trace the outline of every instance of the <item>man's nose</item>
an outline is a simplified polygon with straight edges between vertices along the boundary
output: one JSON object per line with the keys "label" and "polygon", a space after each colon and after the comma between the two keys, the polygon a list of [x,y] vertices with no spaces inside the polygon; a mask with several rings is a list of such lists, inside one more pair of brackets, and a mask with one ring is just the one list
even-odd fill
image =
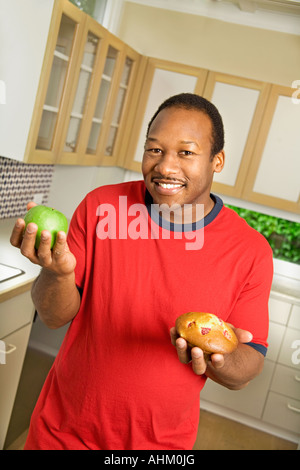
{"label": "man's nose", "polygon": [[162,154],[157,162],[155,167],[155,171],[159,172],[161,175],[165,175],[165,176],[178,173],[180,167],[179,163],[179,159],[177,155],[172,152],[164,152],[166,153]]}

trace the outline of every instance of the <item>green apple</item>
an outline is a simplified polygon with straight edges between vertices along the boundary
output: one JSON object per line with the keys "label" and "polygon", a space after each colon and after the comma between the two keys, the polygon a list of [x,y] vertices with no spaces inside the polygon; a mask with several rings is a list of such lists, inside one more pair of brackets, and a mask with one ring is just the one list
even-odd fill
{"label": "green apple", "polygon": [[44,229],[51,233],[51,250],[54,245],[56,240],[56,236],[59,231],[63,231],[67,233],[68,227],[68,222],[65,216],[60,212],[52,208],[42,205],[38,205],[31,208],[26,214],[24,218],[25,222],[25,227],[30,223],[35,223],[38,227],[35,244],[35,248],[38,249],[40,242],[41,237],[41,233]]}

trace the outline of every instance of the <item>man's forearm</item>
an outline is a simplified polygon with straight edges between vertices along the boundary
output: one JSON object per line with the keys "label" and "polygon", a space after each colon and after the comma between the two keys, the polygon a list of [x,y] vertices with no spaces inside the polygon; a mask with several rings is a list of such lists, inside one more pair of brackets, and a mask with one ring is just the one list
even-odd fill
{"label": "man's forearm", "polygon": [[59,276],[52,272],[43,268],[39,276],[36,280],[32,288],[32,298],[37,311],[43,322],[50,328],[58,328],[64,325],[73,319],[76,315],[80,306],[80,296],[75,283],[75,277],[74,272],[66,275]]}
{"label": "man's forearm", "polygon": [[264,359],[263,355],[251,347],[244,344],[239,344],[238,349],[226,357],[223,367],[219,368],[215,367],[212,363],[209,362],[205,373],[208,378],[232,390],[238,390],[244,388],[248,383],[251,380],[255,377],[262,371],[264,363]]}

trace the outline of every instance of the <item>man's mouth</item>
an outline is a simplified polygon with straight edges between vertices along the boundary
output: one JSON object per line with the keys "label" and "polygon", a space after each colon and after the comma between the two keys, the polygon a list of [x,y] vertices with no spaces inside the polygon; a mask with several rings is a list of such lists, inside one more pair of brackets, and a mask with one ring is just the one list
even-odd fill
{"label": "man's mouth", "polygon": [[185,187],[185,183],[174,181],[175,182],[165,180],[161,180],[158,178],[153,178],[154,185],[157,192],[163,195],[173,195],[177,193],[183,188]]}
{"label": "man's mouth", "polygon": [[179,188],[183,186],[182,184],[166,183],[155,183],[157,184],[163,188],[166,189],[172,189]]}

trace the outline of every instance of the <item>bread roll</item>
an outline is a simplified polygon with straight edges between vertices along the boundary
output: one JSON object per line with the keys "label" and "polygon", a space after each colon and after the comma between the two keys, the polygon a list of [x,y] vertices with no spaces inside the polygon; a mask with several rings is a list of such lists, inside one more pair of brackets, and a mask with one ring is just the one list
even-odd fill
{"label": "bread roll", "polygon": [[175,324],[176,328],[178,334],[187,341],[190,347],[194,347],[196,346],[202,349],[204,353],[209,355],[213,353],[226,354],[233,352],[237,348],[238,342],[236,335],[230,326],[213,314],[200,312],[188,312],[178,317]]}

